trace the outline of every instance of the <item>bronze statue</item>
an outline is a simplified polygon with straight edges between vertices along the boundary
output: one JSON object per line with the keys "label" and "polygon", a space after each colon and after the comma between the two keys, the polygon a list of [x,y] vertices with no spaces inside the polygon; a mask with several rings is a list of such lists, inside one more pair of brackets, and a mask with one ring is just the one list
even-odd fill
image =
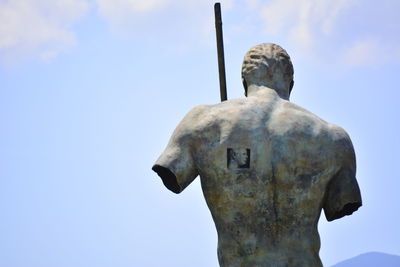
{"label": "bronze statue", "polygon": [[205,198],[215,223],[218,234],[218,257],[220,266],[275,266],[323,266],[319,257],[320,241],[317,226],[322,208],[327,219],[331,221],[353,213],[362,205],[360,192],[355,175],[356,171],[355,155],[350,138],[342,128],[327,122],[308,111],[290,102],[289,98],[293,83],[293,68],[289,55],[278,45],[265,43],[254,47],[244,56],[242,75],[246,98],[230,100],[214,105],[204,105],[193,108],[184,118],[176,128],[165,150],[152,168],[162,179],[167,188],[176,193],[181,193],[199,174]]}

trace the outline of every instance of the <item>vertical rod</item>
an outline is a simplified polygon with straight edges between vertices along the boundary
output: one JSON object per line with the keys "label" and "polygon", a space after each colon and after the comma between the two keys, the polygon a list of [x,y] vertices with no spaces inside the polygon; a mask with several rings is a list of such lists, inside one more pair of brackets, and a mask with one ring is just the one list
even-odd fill
{"label": "vertical rod", "polygon": [[226,78],[225,71],[224,49],[223,42],[222,22],[221,11],[221,7],[220,3],[215,3],[214,7],[215,17],[216,36],[217,44],[218,62],[219,72],[220,94],[221,98],[221,102],[227,100]]}

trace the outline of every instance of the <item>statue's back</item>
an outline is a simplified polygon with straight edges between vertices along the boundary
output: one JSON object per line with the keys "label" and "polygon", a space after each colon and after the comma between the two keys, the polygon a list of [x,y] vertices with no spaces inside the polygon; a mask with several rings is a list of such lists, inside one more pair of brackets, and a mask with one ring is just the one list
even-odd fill
{"label": "statue's back", "polygon": [[327,123],[311,113],[271,93],[268,97],[251,97],[226,102],[217,105],[200,107],[197,111],[202,119],[196,122],[193,155],[200,175],[203,191],[217,228],[219,239],[219,256],[221,266],[322,266],[318,254],[320,245],[317,226],[327,186],[332,177],[337,173],[341,166],[335,159],[339,152],[338,141],[345,133],[338,127]]}

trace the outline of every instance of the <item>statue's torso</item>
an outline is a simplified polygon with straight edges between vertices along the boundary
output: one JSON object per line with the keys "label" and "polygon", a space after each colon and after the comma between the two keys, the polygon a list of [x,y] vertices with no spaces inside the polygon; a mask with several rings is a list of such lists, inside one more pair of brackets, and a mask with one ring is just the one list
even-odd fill
{"label": "statue's torso", "polygon": [[[323,203],[325,189],[330,179],[338,170],[335,160],[335,150],[333,146],[334,132],[332,126],[309,112],[275,96],[264,99],[250,97],[207,107],[196,127],[193,154],[200,175],[203,192],[217,228],[218,236],[218,253],[221,266],[322,266],[318,254],[320,243],[317,225]],[[237,160],[230,152],[247,151],[248,155],[246,164],[234,164]]]}

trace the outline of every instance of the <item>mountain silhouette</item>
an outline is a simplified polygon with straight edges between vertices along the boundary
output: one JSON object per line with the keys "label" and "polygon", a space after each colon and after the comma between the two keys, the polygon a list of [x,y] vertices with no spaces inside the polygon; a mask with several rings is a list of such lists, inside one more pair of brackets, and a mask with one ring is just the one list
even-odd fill
{"label": "mountain silhouette", "polygon": [[400,267],[400,256],[387,254],[379,252],[368,252],[370,253],[365,253],[338,263],[330,267]]}

